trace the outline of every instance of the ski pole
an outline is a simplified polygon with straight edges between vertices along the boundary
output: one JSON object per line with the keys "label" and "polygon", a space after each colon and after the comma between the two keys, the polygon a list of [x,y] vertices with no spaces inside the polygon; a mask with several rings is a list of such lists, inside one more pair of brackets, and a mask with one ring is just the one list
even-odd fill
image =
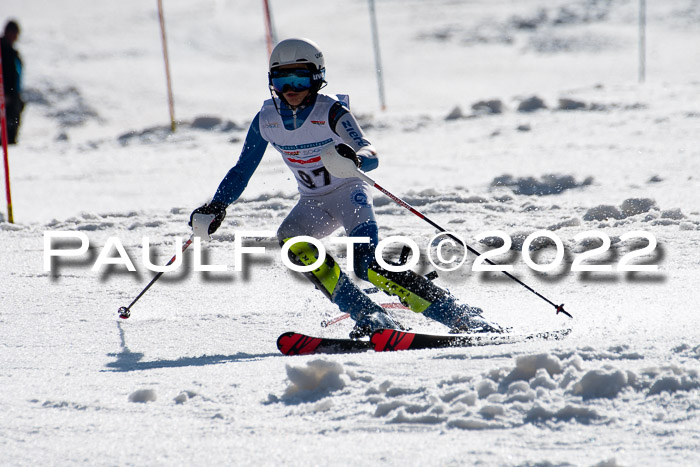
{"label": "ski pole", "polygon": [[341,321],[350,317],[350,313],[344,313],[331,320],[323,320],[321,323],[321,327],[328,327]]}
{"label": "ski pole", "polygon": [[[321,323],[321,327],[328,327],[350,317],[350,313],[344,313],[331,320],[323,320]],[[410,310],[410,308],[400,303],[389,302],[387,303],[381,303],[380,306],[385,309],[393,309]]]}
{"label": "ski pole", "polygon": [[[463,245],[467,250],[477,255],[482,253],[463,242],[406,202],[379,185],[356,166],[353,159],[354,151],[349,145],[342,143],[332,149],[325,151],[321,154],[322,162],[332,175],[341,178],[357,177],[369,184],[387,196],[400,206],[405,208],[428,223],[439,231],[445,234],[458,243]],[[564,304],[557,305],[553,302],[513,275],[505,271],[501,271],[502,273],[551,305],[555,307],[557,313],[562,313],[571,318],[573,318],[571,314],[564,310]],[[491,265],[495,265],[495,263],[485,257],[486,262]]]}
{"label": "ski pole", "polygon": [[[130,316],[130,309],[146,292],[164,273],[164,271],[159,271],[148,284],[128,306],[124,307],[120,307],[118,311],[120,318],[124,319],[128,319]],[[182,248],[183,253],[191,244],[193,240],[195,234],[192,234],[188,240],[184,244]],[[178,254],[176,253],[168,262],[165,266],[171,265],[176,259]]]}

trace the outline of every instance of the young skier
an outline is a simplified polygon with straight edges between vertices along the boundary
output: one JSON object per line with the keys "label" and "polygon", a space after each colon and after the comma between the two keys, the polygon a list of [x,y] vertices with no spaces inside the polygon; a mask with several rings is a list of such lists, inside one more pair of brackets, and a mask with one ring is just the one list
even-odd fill
{"label": "young skier", "polygon": [[[326,84],[324,58],[318,46],[310,40],[293,38],[279,42],[270,55],[268,80],[272,98],[264,102],[262,108],[252,121],[238,162],[222,180],[211,202],[194,210],[190,218],[190,227],[194,223],[208,229],[209,235],[218,229],[225,216],[227,207],[239,198],[260,162],[269,142],[279,152],[297,179],[300,199],[279,227],[277,235],[281,245],[296,236],[326,237],[342,226],[349,237],[369,237],[369,243],[354,243],[354,274],[392,295],[398,295],[402,302],[410,308],[449,327],[454,332],[502,332],[500,327],[485,320],[480,309],[457,303],[454,297],[425,278],[411,271],[398,273],[385,270],[377,264],[373,253],[379,240],[370,187],[358,178],[336,178],[324,167],[320,156],[321,152],[340,143],[348,144],[354,151],[339,151],[343,157],[351,158],[362,171],[370,171],[378,166],[377,152],[365,136],[348,106],[344,96],[333,97],[318,92]],[[340,310],[349,314],[356,324],[350,335],[355,339],[364,336],[379,328],[400,329],[399,324],[357,287],[328,254],[321,267],[305,274]],[[296,242],[289,249],[290,260],[297,265],[312,265],[318,258],[316,249],[309,242]]]}

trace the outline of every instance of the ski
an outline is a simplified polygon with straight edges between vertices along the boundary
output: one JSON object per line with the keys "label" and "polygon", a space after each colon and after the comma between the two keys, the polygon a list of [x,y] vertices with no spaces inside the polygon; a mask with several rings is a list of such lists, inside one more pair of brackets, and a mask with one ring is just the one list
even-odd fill
{"label": "ski", "polygon": [[369,341],[344,338],[327,338],[317,337],[295,332],[287,332],[279,336],[277,340],[277,346],[281,353],[287,355],[331,354],[361,352],[372,350],[379,352],[387,351],[468,347],[510,344],[528,341],[547,340],[561,340],[571,333],[572,329],[565,329],[529,334],[457,334],[437,335],[387,329],[383,329],[374,332]]}
{"label": "ski", "polygon": [[374,350],[379,352],[384,351],[427,349],[457,347],[465,347],[497,345],[539,340],[559,340],[569,335],[572,329],[566,329],[529,334],[458,334],[438,335],[383,329],[374,332],[371,338]]}
{"label": "ski", "polygon": [[370,341],[338,338],[327,338],[315,337],[295,332],[286,332],[279,336],[277,340],[277,346],[281,353],[285,355],[331,354],[336,353],[350,353],[370,350],[374,347]]}

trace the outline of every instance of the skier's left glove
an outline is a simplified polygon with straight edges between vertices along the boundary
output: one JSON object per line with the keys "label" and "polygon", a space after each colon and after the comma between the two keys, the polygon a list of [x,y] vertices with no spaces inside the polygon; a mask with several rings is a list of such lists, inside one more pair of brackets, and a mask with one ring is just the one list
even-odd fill
{"label": "skier's left glove", "polygon": [[[188,224],[191,228],[193,223],[205,222],[209,221],[208,230],[208,234],[211,235],[219,228],[226,215],[226,204],[219,202],[211,202],[195,209],[192,213]],[[198,219],[195,218],[196,215]]]}
{"label": "skier's left glove", "polygon": [[337,145],[336,144],[335,148],[338,154],[343,157],[351,160],[355,163],[356,167],[360,168],[362,162],[354,150],[349,145],[344,143],[341,143]]}

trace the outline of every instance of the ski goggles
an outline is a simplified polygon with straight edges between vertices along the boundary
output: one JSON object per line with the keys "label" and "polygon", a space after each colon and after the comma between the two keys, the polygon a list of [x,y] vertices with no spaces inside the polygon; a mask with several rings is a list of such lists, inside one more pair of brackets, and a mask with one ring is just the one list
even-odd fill
{"label": "ski goggles", "polygon": [[275,69],[271,70],[270,75],[272,85],[275,91],[282,93],[291,91],[296,92],[302,92],[310,89],[312,85],[312,73],[309,69],[302,68],[296,69]]}

